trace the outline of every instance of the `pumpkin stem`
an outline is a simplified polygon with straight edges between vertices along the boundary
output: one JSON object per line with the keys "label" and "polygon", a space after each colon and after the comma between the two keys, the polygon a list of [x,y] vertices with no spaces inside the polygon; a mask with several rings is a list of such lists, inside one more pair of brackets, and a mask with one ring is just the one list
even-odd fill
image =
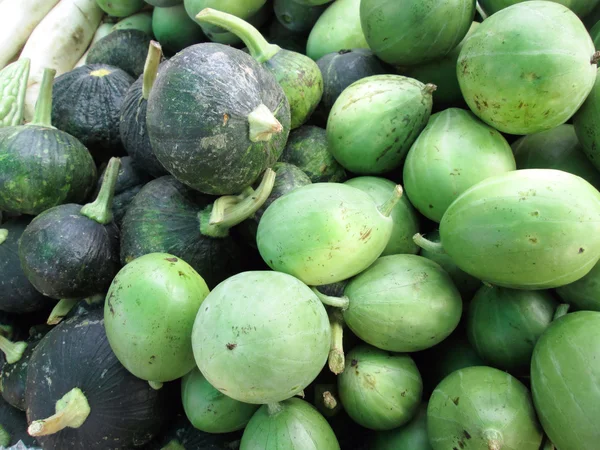
{"label": "pumpkin stem", "polygon": [[148,383],[152,389],[157,390],[161,389],[163,387],[163,383],[162,382],[154,381],[148,381]]}
{"label": "pumpkin stem", "polygon": [[113,219],[112,206],[115,188],[121,164],[119,158],[111,158],[105,171],[100,191],[95,201],[92,203],[87,204],[82,207],[80,213],[92,220],[104,225],[109,224]]}
{"label": "pumpkin stem", "polygon": [[347,309],[349,305],[349,298],[345,296],[339,297],[329,296],[320,292],[313,286],[311,289],[323,304],[334,307],[339,308],[343,310]]}
{"label": "pumpkin stem", "polygon": [[283,126],[281,124],[269,109],[264,104],[260,104],[248,115],[249,129],[249,139],[253,142],[266,141],[270,141],[273,134],[279,133],[283,130]]}
{"label": "pumpkin stem", "polygon": [[23,341],[13,342],[6,337],[0,334],[0,350],[4,353],[6,358],[6,362],[10,364],[14,364],[20,360],[24,352],[27,347],[27,343]]}
{"label": "pumpkin stem", "polygon": [[64,317],[75,307],[79,300],[80,299],[61,299],[55,306],[52,310],[47,320],[47,325],[55,325],[61,322]]}
{"label": "pumpkin stem", "polygon": [[418,246],[423,249],[433,253],[441,254],[445,253],[445,252],[441,243],[431,241],[427,239],[422,235],[420,233],[416,233],[413,237],[413,242]]}
{"label": "pumpkin stem", "polygon": [[483,434],[484,439],[487,440],[488,450],[502,450],[502,445],[503,439],[501,433],[495,430],[486,430]]}
{"label": "pumpkin stem", "polygon": [[396,186],[390,198],[384,203],[378,207],[380,213],[386,217],[389,217],[393,209],[400,200],[403,194],[403,190],[400,185],[396,185]]}
{"label": "pumpkin stem", "polygon": [[186,450],[184,446],[177,440],[173,439],[165,446],[160,449],[161,450]]}
{"label": "pumpkin stem", "polygon": [[555,311],[554,315],[553,316],[553,321],[554,321],[564,316],[568,313],[570,306],[569,304],[560,304]]}
{"label": "pumpkin stem", "polygon": [[152,40],[149,45],[149,51],[145,63],[143,75],[142,94],[143,98],[147,100],[156,78],[159,65],[160,65],[162,54],[162,48],[159,42]]}
{"label": "pumpkin stem", "polygon": [[324,406],[328,409],[333,410],[337,407],[338,403],[336,399],[330,391],[325,391],[323,394],[323,402]]}
{"label": "pumpkin stem", "polygon": [[7,229],[0,229],[0,245],[5,242],[5,241],[7,238],[9,233]]}
{"label": "pumpkin stem", "polygon": [[337,375],[343,372],[345,367],[345,358],[343,346],[343,331],[344,321],[341,313],[338,309],[334,309],[329,312],[329,317],[331,329],[331,338],[330,349],[328,359],[328,366],[333,373]]}
{"label": "pumpkin stem", "polygon": [[8,448],[10,444],[11,439],[10,435],[2,425],[0,425],[0,447],[4,448]]}
{"label": "pumpkin stem", "polygon": [[242,195],[236,196],[223,196],[216,200],[213,205],[209,206],[200,213],[200,230],[203,235],[217,238],[220,237],[226,237],[229,233],[229,229],[245,220],[252,215],[263,205],[270,195],[274,185],[276,174],[272,169],[268,168],[264,173],[262,181],[256,190],[246,189]]}
{"label": "pumpkin stem", "polygon": [[33,119],[29,125],[33,125],[47,127],[52,127],[51,123],[52,101],[52,95],[53,81],[57,70],[50,68],[44,68],[43,76],[37,101],[35,106],[35,110]]}
{"label": "pumpkin stem", "polygon": [[268,61],[282,49],[277,45],[269,44],[258,30],[249,23],[233,15],[210,8],[205,8],[197,14],[196,18],[198,21],[207,23],[218,26],[232,33],[241,39],[249,50],[250,54],[258,63],[262,64]]}
{"label": "pumpkin stem", "polygon": [[426,95],[430,95],[437,90],[437,86],[433,84],[429,83],[425,85],[425,86],[423,89],[423,93]]}
{"label": "pumpkin stem", "polygon": [[267,404],[268,414],[271,416],[277,414],[283,410],[283,408],[280,403],[276,402],[277,403],[269,403]]}
{"label": "pumpkin stem", "polygon": [[28,429],[28,434],[33,437],[49,435],[56,433],[66,428],[78,428],[83,425],[91,411],[87,398],[79,388],[75,388],[68,392],[59,400],[56,403],[55,409],[56,413],[48,418],[32,422]]}

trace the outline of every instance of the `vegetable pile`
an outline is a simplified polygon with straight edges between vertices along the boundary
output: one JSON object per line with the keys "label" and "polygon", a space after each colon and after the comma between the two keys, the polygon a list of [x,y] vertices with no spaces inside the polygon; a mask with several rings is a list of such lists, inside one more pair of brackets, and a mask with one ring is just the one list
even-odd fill
{"label": "vegetable pile", "polygon": [[600,0],[0,0],[0,450],[599,450],[600,435],[600,248]]}

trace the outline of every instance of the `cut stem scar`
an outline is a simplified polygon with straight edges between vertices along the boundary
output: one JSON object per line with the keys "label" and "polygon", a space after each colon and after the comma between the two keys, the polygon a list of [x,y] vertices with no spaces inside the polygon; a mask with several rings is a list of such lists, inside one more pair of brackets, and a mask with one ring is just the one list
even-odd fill
{"label": "cut stem scar", "polygon": [[249,131],[249,137],[250,141],[255,142],[270,141],[273,135],[283,131],[283,127],[266,105],[260,104],[248,115]]}
{"label": "cut stem scar", "polygon": [[13,342],[1,334],[0,335],[0,349],[5,355],[6,362],[9,364],[14,364],[20,360],[24,352],[27,347],[27,343],[23,341]]}
{"label": "cut stem scar", "polygon": [[33,421],[27,430],[30,436],[43,436],[56,433],[66,428],[78,428],[85,422],[91,411],[87,399],[83,393],[79,388],[74,388],[57,401],[55,409],[56,413],[46,419]]}

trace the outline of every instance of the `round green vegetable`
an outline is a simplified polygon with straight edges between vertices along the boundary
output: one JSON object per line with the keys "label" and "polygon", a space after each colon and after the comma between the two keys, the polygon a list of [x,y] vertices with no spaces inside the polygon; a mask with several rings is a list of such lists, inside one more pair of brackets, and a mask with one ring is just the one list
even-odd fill
{"label": "round green vegetable", "polygon": [[459,44],[469,29],[475,14],[475,2],[471,0],[410,0],[402,2],[383,2],[379,0],[362,0],[360,6],[360,15],[361,25],[370,48],[381,60],[394,65],[415,65],[425,63],[444,56]]}
{"label": "round green vegetable", "polygon": [[181,4],[183,3],[183,0],[145,0],[148,4],[152,5],[155,7],[169,7]]}
{"label": "round green vegetable", "polygon": [[480,121],[472,112],[458,108],[450,108],[432,115],[427,125],[412,146],[406,157],[403,172],[404,186],[411,203],[425,216],[434,221],[439,222],[452,202],[470,187],[489,177],[516,170],[515,160],[510,146],[504,137],[496,130]]}
{"label": "round green vegetable", "polygon": [[338,377],[338,390],[340,398],[345,410],[354,421],[367,428],[377,430],[390,430],[406,424],[416,415],[422,396],[422,380],[416,365],[409,355],[395,355],[367,345],[360,345],[352,350],[347,356],[345,369]]}
{"label": "round green vegetable", "polygon": [[190,339],[195,316],[203,301],[209,292],[207,285],[196,271],[184,261],[168,253],[152,253],[140,257],[123,267],[113,280],[107,294],[104,310],[104,317],[106,332],[110,345],[121,364],[136,377],[149,381],[152,387],[158,388],[164,382],[175,380],[189,372],[194,366],[194,358]]}
{"label": "round green vegetable", "polygon": [[205,36],[198,24],[190,18],[182,4],[169,7],[155,7],[152,14],[152,29],[156,38],[165,49],[172,53],[176,53],[189,46],[205,40]]}
{"label": "round green vegetable", "polygon": [[428,404],[427,423],[430,442],[434,450],[452,450],[456,448],[495,450],[538,450],[542,442],[543,434],[537,420],[530,393],[521,382],[509,374],[490,367],[479,366],[465,368],[452,373],[440,383],[433,393]]}
{"label": "round green vegetable", "polygon": [[357,174],[380,174],[388,172],[400,166],[410,148],[426,125],[432,109],[432,93],[436,87],[432,85],[425,85],[416,80],[398,75],[376,75],[359,80],[344,90],[334,103],[327,122],[327,135],[330,151],[338,162],[346,169]]}
{"label": "round green vegetable", "polygon": [[459,57],[457,71],[460,88],[467,103],[473,112],[485,122],[502,132],[513,134],[530,134],[550,129],[567,121],[580,107],[592,89],[597,69],[594,45],[587,31],[578,17],[563,5],[549,1],[534,0],[516,4],[500,11],[482,22],[464,44]]}
{"label": "round green vegetable", "polygon": [[597,381],[600,376],[600,361],[597,356],[600,351],[600,312],[582,311],[569,314],[555,320],[540,338],[534,350],[531,367],[531,381],[534,404],[545,432],[559,450],[594,450],[600,438],[600,432],[593,418],[597,416],[600,403],[600,394],[597,388]]}
{"label": "round green vegetable", "polygon": [[571,305],[577,310],[588,310],[600,312],[600,264],[597,263],[587,275],[574,282],[557,288],[556,292],[562,299]]}
{"label": "round green vegetable", "polygon": [[336,183],[316,183],[301,187],[278,199],[269,206],[262,217],[257,230],[257,245],[262,258],[272,269],[293,275],[308,285],[316,286],[344,280],[361,272],[373,263],[381,254],[389,241],[393,226],[393,220],[390,215],[401,196],[401,187],[397,187],[389,200],[379,207],[370,195],[354,187]]}
{"label": "round green vegetable", "polygon": [[135,29],[121,29],[113,31],[92,45],[86,59],[86,64],[104,64],[120,68],[136,79],[143,73],[151,38],[146,32]]}
{"label": "round green vegetable", "polygon": [[96,0],[96,1],[101,9],[111,16],[118,17],[126,17],[131,15],[135,13],[141,9],[145,4],[144,0]]}
{"label": "round green vegetable", "polygon": [[[580,17],[584,17],[588,14],[599,4],[598,0],[549,0],[564,5],[570,9]],[[489,15],[494,14],[502,9],[527,0],[479,0],[479,3],[485,12]]]}
{"label": "round green vegetable", "polygon": [[208,433],[227,433],[243,429],[259,407],[253,404],[243,403],[228,397],[214,388],[204,377],[198,369],[194,368],[182,378],[181,387],[181,396],[186,416],[195,428]]}
{"label": "round green vegetable", "polygon": [[331,333],[329,321],[324,306],[308,287],[292,276],[278,272],[264,271],[251,271],[234,275],[218,285],[206,298],[196,317],[192,337],[192,342],[197,365],[210,384],[229,397],[247,403],[262,404],[282,401],[299,393],[315,379],[325,364],[329,353]]}
{"label": "round green vegetable", "polygon": [[510,371],[517,374],[528,374],[533,350],[536,342],[550,324],[558,304],[554,297],[547,290],[529,291],[509,289],[498,287],[482,286],[473,299],[469,307],[467,330],[470,342],[481,357],[490,365],[499,369]]}
{"label": "round green vegetable", "polygon": [[598,120],[600,116],[600,77],[597,77],[591,92],[581,107],[573,117],[573,123],[576,134],[581,144],[586,155],[596,169],[600,171],[600,133],[597,126]]}
{"label": "round green vegetable", "polygon": [[396,450],[400,449],[421,450],[432,450],[427,433],[427,404],[422,404],[417,413],[409,423],[394,430],[386,431],[381,431],[375,434],[370,449],[373,450]]}
{"label": "round green vegetable", "polygon": [[327,6],[321,4],[315,5],[306,5],[301,3],[296,0],[274,0],[274,11],[278,21],[289,30],[300,33],[306,33],[310,31]]}
{"label": "round green vegetable", "polygon": [[152,28],[152,12],[145,11],[130,16],[123,19],[118,22],[113,26],[111,31],[118,30],[130,29],[139,30],[144,32],[152,38],[154,36]]}

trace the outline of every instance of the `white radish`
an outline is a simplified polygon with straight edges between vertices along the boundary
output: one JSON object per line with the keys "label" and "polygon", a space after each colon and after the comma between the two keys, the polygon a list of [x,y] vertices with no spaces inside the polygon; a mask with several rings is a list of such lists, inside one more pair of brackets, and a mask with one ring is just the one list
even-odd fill
{"label": "white radish", "polygon": [[76,64],[75,67],[79,67],[85,65],[87,56],[92,46],[98,41],[112,32],[115,24],[111,23],[102,23],[98,28],[94,35],[92,40],[87,49],[83,55]]}

